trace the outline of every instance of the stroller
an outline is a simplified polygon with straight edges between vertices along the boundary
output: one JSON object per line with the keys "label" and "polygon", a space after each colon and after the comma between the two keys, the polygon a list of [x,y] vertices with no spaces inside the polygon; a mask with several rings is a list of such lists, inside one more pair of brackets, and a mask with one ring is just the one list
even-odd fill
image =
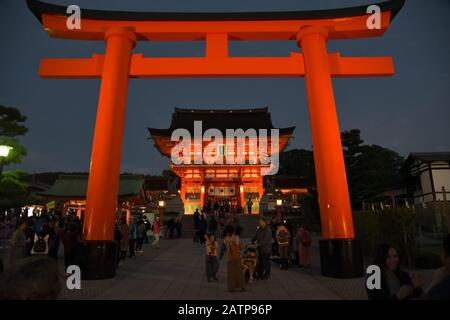
{"label": "stroller", "polygon": [[255,244],[250,243],[245,246],[242,257],[242,268],[245,280],[249,283],[253,283],[254,277],[256,270],[258,258],[258,252],[256,244]]}

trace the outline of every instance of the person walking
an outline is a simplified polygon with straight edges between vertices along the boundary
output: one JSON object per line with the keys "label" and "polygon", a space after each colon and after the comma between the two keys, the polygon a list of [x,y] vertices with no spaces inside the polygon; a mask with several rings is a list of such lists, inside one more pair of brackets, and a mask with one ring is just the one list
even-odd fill
{"label": "person walking", "polygon": [[168,222],[169,237],[167,238],[172,239],[174,239],[174,237],[176,225],[175,221],[173,217],[171,217]]}
{"label": "person walking", "polygon": [[76,224],[71,223],[67,231],[63,234],[62,240],[64,248],[64,252],[65,270],[71,265],[77,265],[77,255],[80,242],[81,244],[81,239],[78,233],[78,229]]}
{"label": "person walking", "polygon": [[116,241],[117,248],[117,252],[116,265],[118,269],[120,266],[120,243],[122,239],[122,235],[120,227],[118,223],[115,224],[114,240]]}
{"label": "person walking", "polygon": [[200,243],[203,244],[205,243],[205,237],[207,230],[207,224],[206,219],[204,215],[202,215],[200,219],[198,233],[199,231]]}
{"label": "person walking", "polygon": [[160,248],[159,244],[160,238],[160,233],[159,220],[155,220],[153,224],[153,232],[155,240],[153,242],[151,246],[158,249]]}
{"label": "person walking", "polygon": [[143,217],[143,221],[146,228],[145,238],[144,239],[144,243],[149,243],[148,236],[149,236],[149,232],[151,229],[151,223],[148,221],[147,216],[144,215]]}
{"label": "person walking", "polygon": [[126,259],[128,248],[129,250],[129,246],[130,230],[128,224],[126,223],[126,219],[123,219],[120,227],[122,236],[122,238],[120,242],[120,259],[122,260]]}
{"label": "person walking", "polygon": [[250,196],[248,202],[247,200],[247,204],[248,214],[251,215],[252,213],[252,209],[253,203],[251,199],[251,198]]}
{"label": "person walking", "polygon": [[14,266],[27,257],[26,249],[27,241],[26,242],[25,230],[27,226],[26,221],[19,221],[18,227],[13,234],[11,238],[10,247],[8,255],[7,262],[10,267]]}
{"label": "person walking", "polygon": [[226,253],[227,257],[227,283],[228,291],[232,292],[238,289],[245,292],[245,285],[244,276],[242,271],[241,252],[241,245],[240,241],[239,236],[235,234],[232,226],[227,226],[224,231],[226,235],[222,242],[221,259]]}
{"label": "person walking", "polygon": [[208,226],[208,231],[216,236],[217,236],[218,223],[214,215],[212,214],[210,217],[209,223]]}
{"label": "person walking", "polygon": [[143,221],[139,221],[137,225],[137,235],[136,252],[141,253],[144,251],[142,249],[146,233],[147,230]]}
{"label": "person walking", "polygon": [[268,279],[270,276],[270,261],[271,249],[272,235],[270,227],[264,217],[260,217],[258,221],[258,228],[255,235],[252,239],[252,242],[257,244],[258,254],[258,264],[257,271],[259,279]]}
{"label": "person walking", "polygon": [[176,226],[177,238],[180,238],[181,237],[182,227],[182,214],[179,214],[177,217],[175,223],[176,221]]}
{"label": "person walking", "polygon": [[217,277],[217,273],[219,268],[218,255],[218,243],[216,237],[214,233],[209,233],[208,237],[205,235],[206,258],[206,269],[207,281],[210,282],[213,280],[218,281]]}
{"label": "person walking", "polygon": [[137,237],[137,225],[134,217],[133,216],[132,221],[130,227],[129,247],[129,257],[135,257],[135,249]]}
{"label": "person walking", "polygon": [[300,262],[299,266],[309,268],[310,266],[310,259],[309,248],[311,245],[312,241],[310,232],[305,228],[304,227],[300,227],[298,233],[298,234],[300,238]]}
{"label": "person walking", "polygon": [[194,213],[193,215],[194,223],[194,228],[195,232],[193,242],[199,242],[200,240],[199,233],[200,215],[198,208],[197,208]]}
{"label": "person walking", "polygon": [[278,246],[280,259],[280,269],[285,270],[289,269],[288,268],[288,259],[289,249],[290,235],[289,231],[284,224],[282,224],[278,226],[276,233],[276,241],[278,242]]}

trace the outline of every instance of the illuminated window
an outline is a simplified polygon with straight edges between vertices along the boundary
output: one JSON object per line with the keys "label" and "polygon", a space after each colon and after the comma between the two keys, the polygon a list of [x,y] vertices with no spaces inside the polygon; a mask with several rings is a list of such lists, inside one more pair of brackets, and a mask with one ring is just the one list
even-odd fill
{"label": "illuminated window", "polygon": [[217,147],[217,154],[222,157],[225,157],[226,155],[226,151],[227,149],[225,144],[218,144]]}

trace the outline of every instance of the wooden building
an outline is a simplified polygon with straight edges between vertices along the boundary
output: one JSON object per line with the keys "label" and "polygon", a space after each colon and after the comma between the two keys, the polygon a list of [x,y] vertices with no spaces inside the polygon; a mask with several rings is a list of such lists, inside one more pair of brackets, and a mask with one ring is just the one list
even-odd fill
{"label": "wooden building", "polygon": [[[172,141],[171,137],[176,129],[185,129],[190,133],[191,143],[190,161],[188,163],[176,164],[171,160],[170,168],[181,180],[180,193],[187,214],[194,212],[196,208],[201,209],[204,205],[211,206],[216,202],[225,201],[229,204],[232,211],[241,212],[246,210],[248,200],[251,199],[253,204],[252,213],[259,213],[259,200],[263,194],[263,177],[271,165],[262,163],[259,149],[254,149],[259,142],[253,137],[245,138],[245,150],[238,149],[237,142],[230,146],[226,141],[227,129],[241,129],[245,131],[253,129],[257,132],[265,128],[269,134],[274,129],[268,107],[253,109],[229,109],[225,110],[209,109],[180,109],[176,108],[169,128],[165,129],[148,128],[157,150],[163,155],[171,159],[172,151],[179,141]],[[212,164],[202,152],[213,140],[195,139],[196,133],[195,122],[201,122],[201,138],[207,129],[218,129],[224,138],[223,143],[215,144],[216,150],[211,151],[213,156],[222,158],[243,156],[246,161],[229,165],[224,159],[222,164]],[[267,155],[274,156],[285,149],[296,127],[278,128],[278,150],[274,150],[273,136],[268,134],[267,143]],[[200,155],[200,162],[194,160]]]}

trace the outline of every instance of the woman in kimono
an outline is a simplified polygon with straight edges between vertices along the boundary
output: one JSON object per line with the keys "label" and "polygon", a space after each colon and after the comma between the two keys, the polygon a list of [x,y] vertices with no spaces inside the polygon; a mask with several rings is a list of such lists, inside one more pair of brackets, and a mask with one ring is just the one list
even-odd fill
{"label": "woman in kimono", "polygon": [[227,256],[227,274],[228,290],[232,292],[237,289],[240,289],[241,291],[245,291],[245,283],[243,274],[242,270],[241,253],[241,245],[240,240],[238,235],[234,234],[234,230],[232,226],[227,226],[224,231],[226,236],[223,240],[222,244],[221,259],[226,252]]}

